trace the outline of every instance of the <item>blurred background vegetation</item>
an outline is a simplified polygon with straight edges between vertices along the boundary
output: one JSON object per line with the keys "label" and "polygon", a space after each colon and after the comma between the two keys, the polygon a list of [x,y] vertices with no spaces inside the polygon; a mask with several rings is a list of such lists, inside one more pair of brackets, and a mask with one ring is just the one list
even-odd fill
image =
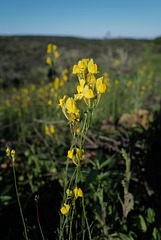
{"label": "blurred background vegetation", "polygon": [[[161,177],[161,164],[160,160],[161,152],[161,113],[160,109],[161,103],[161,37],[154,40],[115,39],[91,40],[68,37],[54,37],[16,36],[14,37],[0,37],[0,146],[0,201],[1,239],[23,239],[23,228],[20,216],[13,183],[12,165],[5,152],[7,147],[16,150],[16,168],[19,192],[30,238],[35,240],[41,238],[36,216],[36,208],[34,200],[35,193],[40,196],[39,205],[40,217],[45,239],[56,239],[58,235],[60,210],[62,198],[64,170],[66,162],[66,157],[71,141],[70,130],[66,120],[58,107],[59,98],[66,94],[70,95],[74,93],[76,88],[76,78],[72,73],[73,65],[83,58],[93,58],[98,67],[99,72],[98,77],[104,75],[108,90],[101,98],[100,104],[93,116],[92,124],[85,142],[85,159],[83,165],[85,177],[83,188],[86,202],[88,217],[90,222],[93,239],[107,239],[105,228],[108,229],[110,239],[152,239],[159,240],[161,231],[161,191],[160,187]],[[126,171],[125,160],[121,152],[122,147],[126,150],[127,155],[131,162],[132,175],[130,180],[129,191],[134,196],[134,208],[127,211],[127,216],[122,219],[122,209],[120,199],[124,200],[124,187],[121,182],[126,180],[125,175]],[[58,45],[59,58],[55,61],[54,70],[46,63],[47,53],[47,47],[49,43]],[[71,170],[68,177],[70,178],[74,168],[71,163]],[[78,219],[80,209],[78,205]]]}

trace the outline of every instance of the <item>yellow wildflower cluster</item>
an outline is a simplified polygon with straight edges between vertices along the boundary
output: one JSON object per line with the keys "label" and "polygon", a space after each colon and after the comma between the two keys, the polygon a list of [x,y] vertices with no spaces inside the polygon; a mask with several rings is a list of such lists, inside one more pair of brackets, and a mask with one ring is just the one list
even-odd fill
{"label": "yellow wildflower cluster", "polygon": [[140,95],[144,95],[146,90],[146,86],[145,85],[141,86],[141,88]]}
{"label": "yellow wildflower cluster", "polygon": [[[77,188],[77,185],[73,191],[72,190],[68,189],[66,191],[67,196],[69,200],[70,202],[71,200],[72,205],[74,204],[76,199],[79,197],[83,197],[83,192],[81,188]],[[67,216],[68,213],[71,207],[69,204],[64,203],[64,205],[60,210],[63,215]],[[73,197],[73,193],[74,191],[74,200]]]}
{"label": "yellow wildflower cluster", "polygon": [[[74,98],[69,98],[66,96],[59,100],[59,106],[63,107],[62,108],[63,112],[69,121],[71,123],[75,123],[76,119],[78,122],[80,119],[79,110],[78,110],[76,105],[76,101],[79,101],[83,99],[89,109],[92,107],[92,108],[93,108],[98,105],[102,92],[103,94],[106,90],[106,85],[104,81],[103,77],[96,79],[95,74],[97,74],[98,73],[97,66],[94,62],[93,59],[83,59],[78,62],[78,65],[74,65],[73,68],[73,74],[77,74],[79,82],[79,84],[77,87],[77,94],[74,95]],[[91,107],[91,100],[94,99],[93,104]]]}
{"label": "yellow wildflower cluster", "polygon": [[73,149],[68,151],[68,153],[67,158],[68,156],[71,160],[72,158],[73,163],[77,166],[79,161],[80,161],[80,159],[84,158],[84,151],[82,148],[81,150],[78,148],[73,148]]}
{"label": "yellow wildflower cluster", "polygon": [[140,75],[143,75],[141,76],[145,75],[145,73],[147,69],[146,65],[145,67],[144,65],[140,71],[139,70]]}
{"label": "yellow wildflower cluster", "polygon": [[15,158],[16,153],[15,150],[11,150],[11,152],[9,148],[8,149],[7,147],[6,152],[7,155],[10,159],[11,157],[14,164]]}
{"label": "yellow wildflower cluster", "polygon": [[50,126],[45,125],[45,131],[46,135],[50,136],[50,137],[55,133],[55,129],[54,125],[50,125]]}
{"label": "yellow wildflower cluster", "polygon": [[55,60],[56,62],[56,60],[59,56],[59,54],[57,50],[56,52],[57,46],[54,44],[48,44],[47,49],[47,53],[48,55],[46,61],[47,64],[52,65]]}
{"label": "yellow wildflower cluster", "polygon": [[66,82],[68,79],[68,74],[69,72],[67,68],[63,70],[62,73],[62,79]]}
{"label": "yellow wildflower cluster", "polygon": [[56,77],[54,81],[54,86],[55,90],[57,90],[61,87],[63,87],[65,83],[68,79],[68,73],[69,73],[68,69],[64,69],[61,74],[61,78]]}
{"label": "yellow wildflower cluster", "polygon": [[76,103],[74,99],[70,97],[68,99],[68,96],[66,95],[62,98],[64,99],[60,99],[59,102],[60,102],[59,105],[60,106],[62,107],[62,110],[64,114],[69,121],[69,122],[74,124],[76,120],[79,121],[80,119],[79,110],[77,108]]}

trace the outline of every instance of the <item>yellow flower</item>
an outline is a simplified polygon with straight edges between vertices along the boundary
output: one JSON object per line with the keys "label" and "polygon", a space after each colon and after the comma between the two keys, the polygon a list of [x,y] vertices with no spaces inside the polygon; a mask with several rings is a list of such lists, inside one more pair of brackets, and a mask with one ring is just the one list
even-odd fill
{"label": "yellow flower", "polygon": [[64,106],[65,108],[65,104],[67,99],[67,95],[64,95],[63,99],[59,99],[59,106],[63,108]]}
{"label": "yellow flower", "polygon": [[50,125],[50,126],[49,128],[46,124],[45,129],[45,131],[46,135],[51,136],[53,136],[51,135],[55,133],[55,130],[54,125]]}
{"label": "yellow flower", "polygon": [[52,101],[50,100],[48,100],[48,105],[51,105],[52,103]]}
{"label": "yellow flower", "polygon": [[93,59],[91,59],[88,64],[88,72],[93,74],[97,74],[98,73],[97,68],[97,64],[94,64],[94,63]]}
{"label": "yellow flower", "polygon": [[106,72],[104,72],[103,75],[104,77],[108,77],[108,73]]}
{"label": "yellow flower", "polygon": [[146,86],[142,86],[141,89],[143,91],[147,90],[146,89]]}
{"label": "yellow flower", "polygon": [[74,193],[77,200],[78,197],[82,197],[83,196],[83,192],[82,192],[81,188],[77,188],[77,186],[74,190]]}
{"label": "yellow flower", "polygon": [[15,150],[12,150],[11,152],[11,156],[14,163],[15,160],[15,154],[16,154]]}
{"label": "yellow flower", "polygon": [[78,63],[78,68],[79,66],[80,71],[85,71],[86,70],[86,66],[82,60],[81,59]]}
{"label": "yellow flower", "polygon": [[47,126],[45,126],[45,131],[46,135],[50,135],[49,127]]}
{"label": "yellow flower", "polygon": [[50,57],[47,57],[46,62],[47,64],[51,65],[51,61]]}
{"label": "yellow flower", "polygon": [[54,54],[56,59],[59,57],[59,54],[56,50]]}
{"label": "yellow flower", "polygon": [[62,214],[66,216],[70,208],[70,206],[69,205],[64,203],[64,205],[60,210]]}
{"label": "yellow flower", "polygon": [[55,133],[55,129],[54,125],[50,125],[50,131],[53,135]]}
{"label": "yellow flower", "polygon": [[76,165],[78,164],[78,158],[79,160],[83,158],[84,158],[85,154],[84,156],[84,151],[85,150],[81,149],[81,152],[79,148],[73,148],[73,149],[68,151],[68,153],[67,158],[68,156],[71,160],[72,158],[73,163]]}
{"label": "yellow flower", "polygon": [[51,53],[52,51],[52,44],[48,44],[47,51],[47,53]]}
{"label": "yellow flower", "polygon": [[83,92],[85,82],[82,78],[80,81],[80,85],[78,86],[77,87],[78,94],[75,94],[74,97],[75,100],[81,100],[84,95]]}
{"label": "yellow flower", "polygon": [[15,150],[12,150],[11,152],[11,156],[14,157],[16,153]]}
{"label": "yellow flower", "polygon": [[53,45],[53,49],[54,51],[58,48],[57,47],[54,43]]}
{"label": "yellow flower", "polygon": [[65,75],[63,75],[63,80],[66,81],[68,80],[68,77]]}
{"label": "yellow flower", "polygon": [[103,78],[104,77],[99,77],[101,78],[98,78],[96,82],[96,86],[97,92],[101,94],[105,92],[106,92],[106,86],[103,82],[102,84]]}
{"label": "yellow flower", "polygon": [[70,113],[73,114],[77,114],[75,115],[79,114],[79,111],[76,106],[76,103],[73,98],[68,98],[66,102],[66,106],[65,104],[67,110],[68,110],[69,115]]}
{"label": "yellow flower", "polygon": [[71,197],[72,195],[72,190],[68,189],[66,191],[67,197]]}
{"label": "yellow flower", "polygon": [[74,154],[73,156],[74,150],[73,148],[71,151],[69,149],[67,157],[71,159],[73,159]]}
{"label": "yellow flower", "polygon": [[60,79],[57,77],[56,77],[54,82],[54,86],[55,90],[58,90],[59,88]]}
{"label": "yellow flower", "polygon": [[94,98],[94,94],[91,88],[90,90],[87,84],[83,90],[83,93],[86,99],[89,100],[93,98]]}
{"label": "yellow flower", "polygon": [[74,65],[73,68],[73,74],[79,74],[80,70],[78,66],[79,65]]}
{"label": "yellow flower", "polygon": [[10,157],[10,149],[8,148],[7,147],[6,152],[7,156]]}
{"label": "yellow flower", "polygon": [[62,71],[62,75],[64,75],[68,74],[69,70],[67,68]]}
{"label": "yellow flower", "polygon": [[76,133],[79,134],[80,132],[80,128],[77,128]]}
{"label": "yellow flower", "polygon": [[119,84],[119,80],[115,80],[115,84],[118,85]]}

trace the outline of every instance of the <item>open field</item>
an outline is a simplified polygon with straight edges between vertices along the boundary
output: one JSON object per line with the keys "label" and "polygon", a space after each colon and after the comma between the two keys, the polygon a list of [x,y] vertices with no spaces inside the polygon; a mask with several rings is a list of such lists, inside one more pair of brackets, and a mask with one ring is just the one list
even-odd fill
{"label": "open field", "polygon": [[161,38],[153,40],[115,39],[91,40],[75,38],[26,36],[22,37],[16,36],[14,37],[0,37],[0,181],[0,216],[1,226],[0,239],[26,239],[71,239],[75,240],[90,239],[95,240],[100,239],[131,240],[135,239],[156,240],[161,240],[161,191],[160,187],[161,177],[161,81]]}

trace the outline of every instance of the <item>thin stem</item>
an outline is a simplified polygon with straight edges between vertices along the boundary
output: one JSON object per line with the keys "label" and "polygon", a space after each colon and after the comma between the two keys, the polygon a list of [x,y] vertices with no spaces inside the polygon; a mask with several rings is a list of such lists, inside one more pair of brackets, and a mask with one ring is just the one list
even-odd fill
{"label": "thin stem", "polygon": [[[84,196],[82,196],[82,201],[83,211],[86,223],[88,231],[89,237],[90,240],[92,240],[91,235],[90,228],[88,223],[88,219],[87,218],[85,209]],[[80,171],[81,175],[81,180],[83,184],[83,177],[81,169]]]}
{"label": "thin stem", "polygon": [[25,234],[25,238],[28,240],[27,231],[26,225],[25,222],[23,215],[22,209],[20,201],[19,196],[17,185],[16,176],[14,164],[13,162],[13,167],[14,181],[16,193],[19,207],[22,220],[24,227]]}
{"label": "thin stem", "polygon": [[41,234],[43,240],[45,240],[41,226],[39,218],[39,214],[38,205],[38,199],[35,199],[36,203],[37,215],[37,219],[39,226]]}

